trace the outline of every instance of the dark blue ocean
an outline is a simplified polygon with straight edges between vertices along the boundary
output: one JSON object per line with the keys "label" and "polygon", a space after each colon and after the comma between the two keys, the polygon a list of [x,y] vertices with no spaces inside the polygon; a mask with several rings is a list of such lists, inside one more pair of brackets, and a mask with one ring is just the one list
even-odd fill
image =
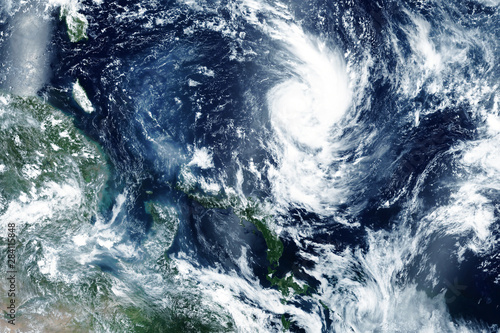
{"label": "dark blue ocean", "polygon": [[[82,0],[78,11],[88,19],[87,39],[76,43],[69,41],[66,25],[56,9],[48,14],[53,25],[50,40],[50,78],[37,94],[72,118],[76,127],[102,147],[110,172],[98,214],[89,223],[98,221],[121,236],[114,246],[87,262],[134,291],[133,305],[147,312],[150,320],[131,328],[131,332],[193,332],[197,331],[300,332],[497,332],[500,324],[500,223],[499,2],[494,0],[455,1],[259,0],[100,1]],[[178,217],[171,244],[164,245],[149,206],[153,202]],[[71,87],[78,79],[96,112],[86,113],[74,99]],[[272,239],[283,245],[275,263],[270,258]],[[187,295],[182,306],[172,305],[172,294]],[[161,250],[155,259],[149,250],[154,242]],[[123,252],[118,243],[133,247],[134,253]],[[247,216],[244,209],[258,207]],[[149,281],[147,276],[163,276]]]}

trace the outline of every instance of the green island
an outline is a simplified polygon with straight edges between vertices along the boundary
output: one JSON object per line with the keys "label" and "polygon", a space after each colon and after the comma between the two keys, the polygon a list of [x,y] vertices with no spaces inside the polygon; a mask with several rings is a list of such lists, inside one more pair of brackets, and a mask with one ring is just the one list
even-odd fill
{"label": "green island", "polygon": [[71,9],[66,6],[61,6],[60,13],[60,19],[62,20],[64,19],[66,23],[67,31],[68,36],[71,42],[75,43],[83,40],[87,40],[88,38],[87,34],[88,22],[84,14],[78,13],[75,9],[71,8]]}
{"label": "green island", "polygon": [[[171,246],[176,235],[180,221],[175,210],[170,206],[153,201],[149,201],[145,203],[145,212],[151,216],[153,223],[148,237],[143,244],[148,253],[155,261],[154,269],[159,269],[169,273],[175,273],[175,267],[170,267],[171,262],[166,253]],[[170,274],[166,274],[166,278],[168,279]]]}
{"label": "green island", "polygon": [[291,321],[287,320],[284,314],[283,315],[282,313],[281,320],[283,327],[283,331],[287,331],[289,330],[291,325]]}

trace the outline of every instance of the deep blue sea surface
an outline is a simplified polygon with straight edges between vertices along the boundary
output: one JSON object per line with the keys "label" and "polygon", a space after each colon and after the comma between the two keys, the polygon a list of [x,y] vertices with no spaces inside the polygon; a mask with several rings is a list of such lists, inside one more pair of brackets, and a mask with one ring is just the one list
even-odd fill
{"label": "deep blue sea surface", "polygon": [[[500,324],[500,186],[499,3],[495,0],[456,1],[418,0],[401,1],[313,0],[299,1],[247,0],[216,1],[82,0],[75,8],[88,19],[87,39],[73,43],[68,37],[66,22],[59,19],[59,2],[32,11],[48,26],[45,70],[48,74],[35,94],[71,117],[76,127],[102,148],[110,174],[95,214],[88,219],[87,241],[79,251],[90,254],[78,269],[99,270],[107,281],[107,295],[120,320],[88,311],[95,332],[197,332],[201,331],[280,332],[497,332]],[[30,5],[13,3],[3,9],[1,27],[6,32],[0,52],[12,69],[2,71],[3,89],[17,93],[15,80],[16,62],[8,43],[15,38],[17,12]],[[86,113],[75,99],[72,86],[78,80],[96,111]],[[96,291],[95,302],[104,302]],[[278,242],[283,250],[271,247]]]}

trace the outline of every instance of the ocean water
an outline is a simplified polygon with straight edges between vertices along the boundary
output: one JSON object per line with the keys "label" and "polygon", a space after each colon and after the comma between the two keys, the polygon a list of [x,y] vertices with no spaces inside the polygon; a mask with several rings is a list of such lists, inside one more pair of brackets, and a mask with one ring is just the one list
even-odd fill
{"label": "ocean water", "polygon": [[[18,231],[18,327],[21,331],[124,332],[498,332],[500,321],[499,193],[500,188],[499,43],[499,1],[405,1],[143,0],[36,0],[25,2],[9,0],[0,5],[0,113],[3,156],[0,160],[0,222],[3,227],[16,220]],[[71,23],[80,22],[86,36],[79,41],[70,40]],[[1,322],[4,332],[14,332],[14,326]],[[8,298],[2,286],[2,302]]]}

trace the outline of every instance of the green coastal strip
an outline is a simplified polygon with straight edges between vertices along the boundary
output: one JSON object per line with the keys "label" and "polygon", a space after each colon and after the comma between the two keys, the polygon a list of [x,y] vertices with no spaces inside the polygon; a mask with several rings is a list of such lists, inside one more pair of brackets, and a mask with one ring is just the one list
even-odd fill
{"label": "green coastal strip", "polygon": [[279,278],[273,275],[277,272],[269,267],[268,266],[268,271],[267,280],[270,281],[272,286],[277,286],[281,293],[286,297],[290,296],[290,288],[296,293],[300,295],[308,294],[309,289],[309,285],[301,286],[295,281],[292,274],[285,278]]}
{"label": "green coastal strip", "polygon": [[251,223],[262,233],[268,249],[267,256],[269,262],[273,267],[279,265],[279,260],[283,253],[284,248],[283,244],[277,235],[274,234],[268,226],[272,218],[272,217],[263,213],[259,205],[256,201],[250,200],[246,205],[233,207],[234,210],[237,216]]}
{"label": "green coastal strip", "polygon": [[250,199],[244,202],[236,195],[230,194],[223,190],[215,194],[207,194],[195,184],[188,168],[184,168],[181,172],[176,188],[188,195],[189,198],[197,202],[206,208],[213,209],[227,209],[232,208],[234,213],[241,219],[245,220],[251,223],[262,233],[268,249],[267,258],[270,264],[274,267],[278,265],[284,249],[283,244],[277,235],[273,233],[269,226],[272,217],[264,212],[257,201]]}
{"label": "green coastal strip", "polygon": [[267,280],[271,282],[271,286],[276,286],[285,298],[292,296],[290,290],[299,295],[307,294],[310,290],[309,286],[300,286],[294,279],[293,274],[282,278],[275,276],[279,262],[284,250],[284,245],[277,235],[271,230],[270,225],[273,221],[273,217],[264,211],[261,204],[256,200],[251,198],[244,201],[239,197],[229,191],[221,190],[216,193],[208,193],[198,186],[196,182],[196,178],[191,174],[188,168],[183,168],[180,174],[179,179],[176,185],[177,189],[187,194],[190,199],[197,202],[206,208],[213,209],[227,209],[231,208],[236,216],[243,220],[250,222],[260,231],[267,245],[267,258],[269,262]]}

